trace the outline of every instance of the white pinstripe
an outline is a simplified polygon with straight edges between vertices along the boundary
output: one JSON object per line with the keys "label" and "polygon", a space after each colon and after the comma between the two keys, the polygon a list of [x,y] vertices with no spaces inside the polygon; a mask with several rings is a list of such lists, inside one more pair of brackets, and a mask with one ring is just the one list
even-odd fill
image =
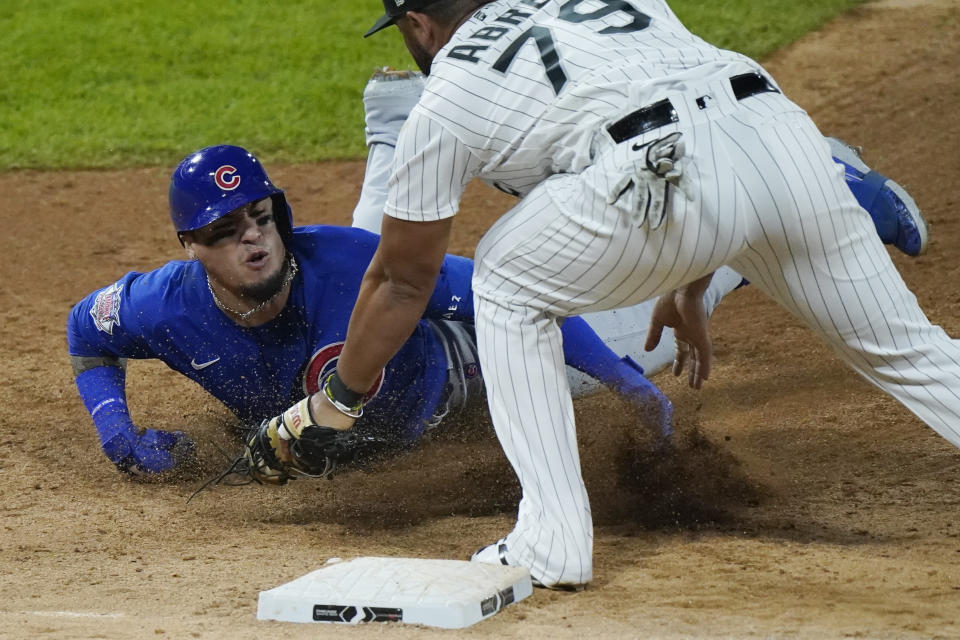
{"label": "white pinstripe", "polygon": [[[525,194],[523,200],[495,223],[476,248],[474,281],[478,344],[494,426],[524,489],[516,527],[505,539],[508,561],[529,567],[533,576],[546,585],[587,583],[592,577],[592,522],[577,455],[574,421],[557,318],[639,303],[729,265],[805,322],[859,372],[899,400],[956,446],[960,446],[960,347],[939,328],[930,325],[888,257],[866,212],[857,205],[818,130],[801,109],[777,92],[736,100],[728,78],[760,67],[746,59],[713,48],[686,32],[657,0],[630,0],[630,5],[655,17],[649,27],[636,33],[599,37],[592,22],[571,24],[555,17],[570,0],[550,0],[534,20],[549,27],[569,83],[554,97],[536,46],[528,42],[505,75],[496,79],[485,64],[464,63],[439,55],[424,95],[401,134],[386,213],[413,220],[453,216],[465,181],[476,174]],[[623,197],[610,206],[606,198],[625,175],[635,177],[634,189],[650,179],[641,145],[679,130],[684,141],[682,193],[674,189],[663,224],[655,229],[639,223]],[[666,98],[673,104],[679,121],[615,145],[604,127],[636,108]],[[487,7],[459,30],[445,51],[464,42],[506,8],[532,4],[503,0]],[[496,60],[512,41],[495,42],[485,61]],[[623,24],[622,15],[610,14],[603,25]],[[592,0],[581,8],[610,5]],[[706,95],[706,109],[696,102]],[[429,135],[434,126],[444,135]]]}

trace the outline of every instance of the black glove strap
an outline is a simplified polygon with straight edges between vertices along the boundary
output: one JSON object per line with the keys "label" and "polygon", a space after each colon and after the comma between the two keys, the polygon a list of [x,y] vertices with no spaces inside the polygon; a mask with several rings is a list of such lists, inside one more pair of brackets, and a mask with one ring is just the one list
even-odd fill
{"label": "black glove strap", "polygon": [[337,409],[346,414],[353,417],[358,417],[362,414],[362,410],[365,394],[353,391],[346,386],[340,378],[337,372],[335,371],[324,380],[323,391],[326,396]]}

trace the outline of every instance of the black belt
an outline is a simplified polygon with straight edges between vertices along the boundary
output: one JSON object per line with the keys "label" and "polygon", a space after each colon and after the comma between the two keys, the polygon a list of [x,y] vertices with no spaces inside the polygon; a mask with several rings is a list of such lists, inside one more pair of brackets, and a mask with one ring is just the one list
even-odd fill
{"label": "black belt", "polygon": [[[669,99],[664,99],[635,111],[609,126],[607,130],[617,144],[646,132],[679,121],[676,111]],[[750,96],[765,92],[780,92],[764,76],[758,73],[747,73],[731,77],[730,82],[734,95],[738,101]],[[701,109],[706,108],[706,103],[702,98],[698,98],[697,102]]]}

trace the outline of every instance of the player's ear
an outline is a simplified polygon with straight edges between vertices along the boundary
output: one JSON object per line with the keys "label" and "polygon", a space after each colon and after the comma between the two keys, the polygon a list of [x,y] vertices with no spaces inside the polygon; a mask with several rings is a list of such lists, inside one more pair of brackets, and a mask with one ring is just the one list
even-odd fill
{"label": "player's ear", "polygon": [[[426,47],[429,51],[440,37],[440,33],[439,25],[427,15],[416,11],[409,11],[403,15],[411,31],[416,34],[418,42],[422,45],[427,45]],[[440,43],[436,50],[438,50],[444,43]]]}
{"label": "player's ear", "polygon": [[189,260],[196,260],[197,258],[194,246],[194,241],[190,234],[186,233],[180,233],[179,238]]}

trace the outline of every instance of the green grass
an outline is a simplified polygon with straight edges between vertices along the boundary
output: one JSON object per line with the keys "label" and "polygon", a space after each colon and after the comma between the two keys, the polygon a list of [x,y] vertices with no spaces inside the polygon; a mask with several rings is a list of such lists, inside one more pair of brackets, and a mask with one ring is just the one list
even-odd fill
{"label": "green grass", "polygon": [[[254,149],[265,161],[299,162],[364,156],[361,93],[367,77],[375,66],[411,67],[412,63],[395,28],[365,40],[360,35],[383,10],[379,0],[353,0],[341,3],[292,0],[277,2],[199,0],[175,3],[135,0],[1,0],[0,7],[0,141],[0,170],[23,168],[94,168],[176,164],[189,150],[226,141]],[[760,58],[863,0],[676,0],[671,4],[692,30],[713,43]]]}
{"label": "green grass", "polygon": [[668,3],[690,30],[717,46],[735,50],[762,61],[765,56],[815,30],[846,9],[862,4],[866,0],[717,0],[706,2],[702,0],[673,0]]}

